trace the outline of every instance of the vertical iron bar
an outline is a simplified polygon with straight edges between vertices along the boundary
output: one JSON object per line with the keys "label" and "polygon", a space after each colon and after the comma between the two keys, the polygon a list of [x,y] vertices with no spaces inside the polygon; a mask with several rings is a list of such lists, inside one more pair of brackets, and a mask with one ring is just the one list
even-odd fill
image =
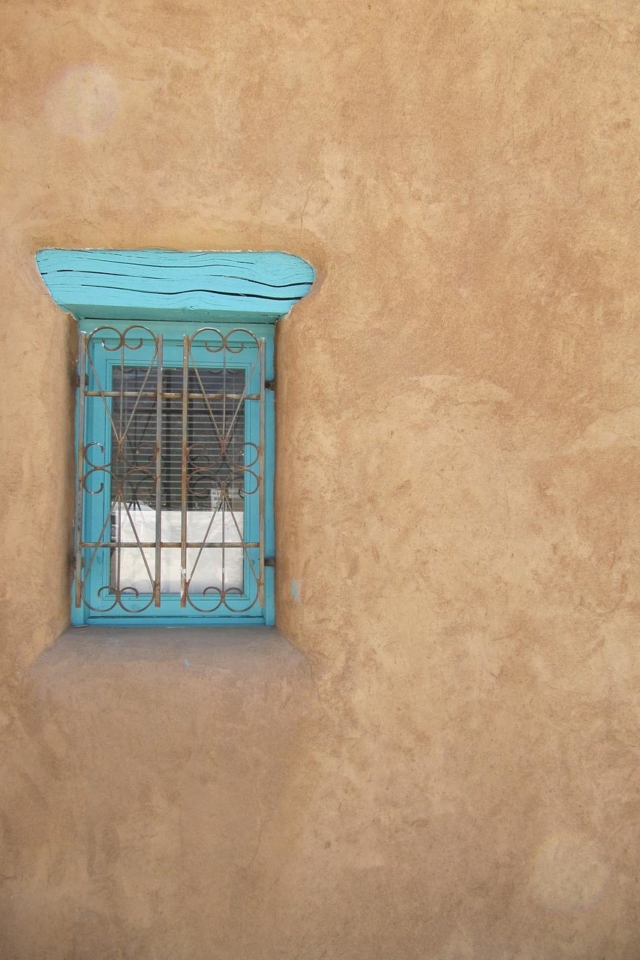
{"label": "vertical iron bar", "polygon": [[234,331],[222,336],[223,381],[222,379],[222,429],[221,433],[224,440],[224,445],[222,451],[223,458],[226,454],[227,448],[226,419],[227,389],[226,377],[227,379],[227,351],[228,339]]}
{"label": "vertical iron bar", "polygon": [[83,541],[82,529],[83,523],[83,503],[84,499],[83,480],[83,470],[85,450],[84,435],[85,407],[86,345],[87,340],[86,333],[82,332],[80,336],[79,358],[78,363],[79,389],[78,432],[77,451],[77,472],[76,476],[77,486],[77,492],[75,508],[75,606],[80,607],[82,603],[82,572],[83,550],[81,545]]}
{"label": "vertical iron bar", "polygon": [[[221,448],[222,465],[227,459],[228,439],[226,429],[227,385],[227,354],[228,338],[232,333],[222,334],[222,357],[223,361],[222,382],[222,426],[221,435],[222,439]],[[224,604],[226,597],[226,523],[227,485],[226,481],[220,483],[220,487],[222,499],[222,525],[221,578],[221,597]]]}
{"label": "vertical iron bar", "polygon": [[[222,553],[221,576],[221,596],[224,602],[226,595],[226,520],[227,488],[226,482],[221,482],[220,486],[222,501]],[[223,405],[226,403],[226,399],[223,399]]]}
{"label": "vertical iron bar", "polygon": [[155,501],[156,513],[155,536],[155,568],[154,601],[155,607],[159,607],[161,602],[161,570],[162,514],[162,403],[163,381],[163,337],[160,333],[157,338],[157,355],[156,372],[157,376],[156,415],[156,492]]}
{"label": "vertical iron bar", "polygon": [[187,435],[189,389],[189,357],[190,343],[189,336],[185,334],[183,342],[183,380],[182,403],[182,445],[181,474],[181,594],[180,605],[184,608],[187,603],[187,471],[188,454]]}
{"label": "vertical iron bar", "polygon": [[259,464],[259,600],[260,607],[264,607],[265,567],[265,475],[264,469],[265,459],[265,405],[266,383],[265,356],[265,342],[264,338],[259,341],[260,371],[260,411]]}
{"label": "vertical iron bar", "polygon": [[[126,330],[121,335],[120,374],[119,413],[117,431],[114,424],[114,431],[117,441],[115,459],[113,448],[113,437],[111,445],[111,464],[112,470],[124,460],[123,442],[125,375],[125,362]],[[123,507],[125,500],[125,493],[126,461],[122,478],[118,480],[117,491],[120,495],[117,504],[117,517],[116,564],[116,581],[115,586],[117,602],[121,605],[121,576],[123,535],[122,524]],[[111,512],[113,505],[113,494],[111,491],[109,508]],[[109,406],[109,399],[104,397],[105,408]],[[129,518],[129,525],[133,528],[133,520]],[[108,574],[111,576],[111,569]]]}

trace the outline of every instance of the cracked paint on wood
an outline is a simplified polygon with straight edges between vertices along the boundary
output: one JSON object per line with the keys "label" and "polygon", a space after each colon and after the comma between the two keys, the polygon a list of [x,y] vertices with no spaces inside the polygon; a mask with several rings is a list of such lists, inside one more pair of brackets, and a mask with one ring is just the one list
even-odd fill
{"label": "cracked paint on wood", "polygon": [[240,252],[202,252],[155,250],[85,250],[44,249],[37,253],[35,262],[56,304],[79,319],[151,319],[154,315],[170,320],[205,320],[212,316],[245,314],[248,322],[273,322],[285,314],[309,292],[314,278],[314,269],[307,262],[293,255],[272,251]]}

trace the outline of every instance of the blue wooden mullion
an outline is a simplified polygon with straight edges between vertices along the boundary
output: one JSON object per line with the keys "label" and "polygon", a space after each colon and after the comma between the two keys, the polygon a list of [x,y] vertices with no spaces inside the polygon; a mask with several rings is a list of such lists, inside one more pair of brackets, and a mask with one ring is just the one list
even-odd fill
{"label": "blue wooden mullion", "polygon": [[[265,397],[266,410],[265,435],[265,558],[275,558],[275,523],[274,500],[275,470],[275,400],[273,390],[267,389]],[[275,571],[273,567],[267,565],[264,572],[265,580],[265,623],[270,626],[275,624]],[[273,349],[267,367],[267,379],[272,380],[274,375],[273,368]]]}

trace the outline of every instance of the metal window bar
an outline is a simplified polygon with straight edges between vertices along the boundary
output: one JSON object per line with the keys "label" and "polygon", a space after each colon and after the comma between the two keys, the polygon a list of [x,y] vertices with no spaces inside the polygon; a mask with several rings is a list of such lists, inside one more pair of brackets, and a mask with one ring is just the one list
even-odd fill
{"label": "metal window bar", "polygon": [[[242,327],[225,334],[210,326],[182,339],[182,369],[163,365],[163,337],[136,323],[122,332],[106,325],[80,337],[76,526],[75,533],[75,604],[105,614],[117,607],[132,615],[159,606],[167,592],[179,593],[181,609],[189,606],[202,613],[213,613],[233,599],[235,612],[244,613],[257,602],[264,606],[264,563],[265,341]],[[98,535],[85,540],[85,501],[104,490],[105,482],[109,491],[107,512]],[[85,438],[88,400],[104,405],[104,421],[111,433],[109,460],[107,438]],[[90,602],[87,587],[96,559],[107,551],[110,580],[96,591],[103,607]],[[237,554],[254,587],[243,592],[248,604],[240,611],[237,601],[242,593],[236,582],[229,585],[227,557]],[[163,590],[164,551],[180,551],[180,590]],[[113,384],[102,384],[91,354],[102,349],[120,355],[113,369]],[[123,574],[123,557],[137,555],[150,585],[145,589],[128,584]],[[259,401],[259,444],[245,441],[245,402]],[[258,495],[258,540],[246,538],[243,507],[247,498]],[[200,559],[211,550],[222,551],[221,582],[202,585],[208,574]],[[250,370],[228,366],[228,357],[250,346],[256,353]],[[180,508],[180,540],[163,533],[163,520],[171,509]],[[138,509],[155,511],[152,538],[137,529]],[[218,355],[219,365],[198,367],[193,347]],[[151,361],[142,365],[130,353],[144,344],[153,346]],[[248,393],[257,368],[260,382],[259,392]],[[214,536],[214,524],[222,518],[220,536]],[[104,463],[95,462],[97,451],[102,451]],[[257,565],[250,554],[252,550],[258,553]],[[154,551],[151,564],[147,558],[148,550]]]}

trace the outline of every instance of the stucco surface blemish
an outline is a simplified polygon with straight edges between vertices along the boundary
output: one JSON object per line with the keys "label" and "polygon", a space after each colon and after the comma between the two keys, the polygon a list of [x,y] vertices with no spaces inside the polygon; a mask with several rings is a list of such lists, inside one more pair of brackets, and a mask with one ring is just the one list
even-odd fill
{"label": "stucco surface blemish", "polygon": [[608,869],[595,845],[586,838],[568,835],[555,835],[546,840],[535,857],[532,880],[533,894],[551,909],[571,911],[587,909],[601,893],[608,878]]}
{"label": "stucco surface blemish", "polygon": [[[137,0],[7,0],[2,9],[0,81],[0,245],[2,249],[0,519],[0,951],[1,960],[333,960],[632,960],[640,955],[638,878],[640,859],[640,529],[638,440],[640,400],[640,6],[633,0],[407,0],[395,6],[334,0],[244,2]],[[68,622],[72,509],[74,325],[51,303],[33,258],[43,247],[284,250],[306,258],[318,271],[314,290],[279,325],[277,336],[277,614],[279,631],[293,643],[130,636],[56,641]]]}
{"label": "stucco surface blemish", "polygon": [[118,84],[105,68],[86,65],[73,68],[52,83],[46,97],[45,111],[48,124],[58,133],[80,140],[89,140],[105,133],[116,120],[119,103]]}

